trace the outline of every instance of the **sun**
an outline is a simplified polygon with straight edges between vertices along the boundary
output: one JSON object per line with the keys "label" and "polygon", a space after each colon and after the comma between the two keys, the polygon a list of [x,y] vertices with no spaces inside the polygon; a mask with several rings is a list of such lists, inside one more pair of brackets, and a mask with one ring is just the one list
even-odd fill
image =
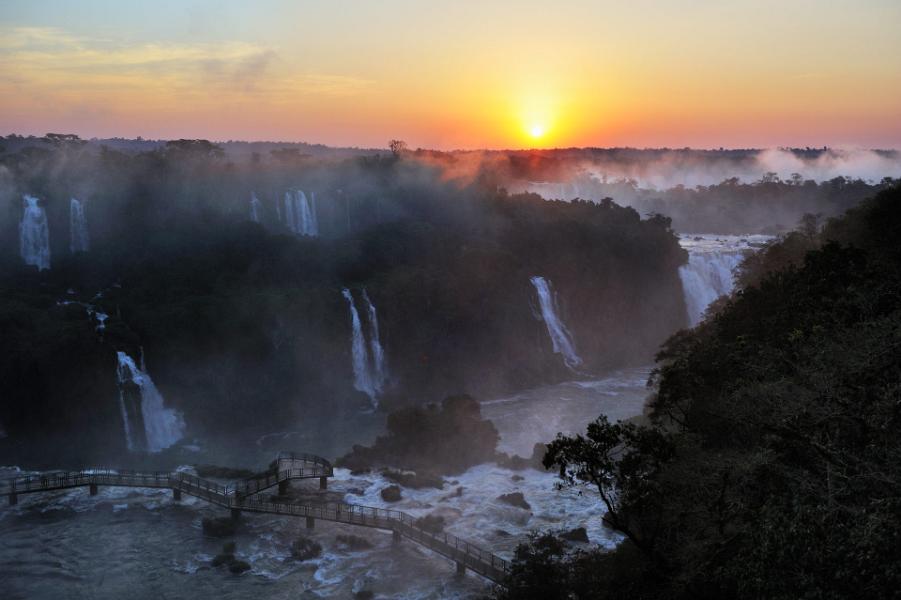
{"label": "sun", "polygon": [[530,136],[534,139],[539,139],[545,135],[546,129],[543,125],[539,124],[532,124],[529,128],[528,132]]}

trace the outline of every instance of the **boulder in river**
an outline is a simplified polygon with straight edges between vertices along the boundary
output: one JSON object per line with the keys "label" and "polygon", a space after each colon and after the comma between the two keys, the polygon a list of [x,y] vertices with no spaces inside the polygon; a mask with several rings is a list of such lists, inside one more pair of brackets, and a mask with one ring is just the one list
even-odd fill
{"label": "boulder in river", "polygon": [[585,527],[578,527],[566,532],[561,533],[559,537],[565,540],[575,542],[582,542],[586,543],[590,541],[589,540]]}
{"label": "boulder in river", "polygon": [[396,485],[391,485],[381,490],[380,494],[382,498],[386,502],[397,502],[402,499],[402,495],[400,487]]}
{"label": "boulder in river", "polygon": [[310,538],[300,537],[292,543],[291,550],[291,554],[294,559],[302,561],[309,560],[319,557],[322,552],[322,546]]}
{"label": "boulder in river", "polygon": [[530,504],[525,500],[524,495],[520,492],[513,492],[511,493],[503,494],[496,499],[500,501],[513,506],[527,510],[531,509]]}

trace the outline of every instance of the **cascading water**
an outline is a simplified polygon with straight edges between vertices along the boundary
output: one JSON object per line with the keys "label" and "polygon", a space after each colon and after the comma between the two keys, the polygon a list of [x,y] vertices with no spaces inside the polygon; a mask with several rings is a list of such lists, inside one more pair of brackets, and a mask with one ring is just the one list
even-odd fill
{"label": "cascading water", "polygon": [[689,323],[692,327],[700,323],[706,310],[716,299],[733,291],[735,283],[733,273],[748,253],[761,246],[771,239],[769,236],[757,235],[747,236],[707,235],[684,235],[680,237],[680,245],[689,252],[689,263],[680,267],[679,272],[683,288]]}
{"label": "cascading water", "polygon": [[70,251],[73,255],[78,252],[87,252],[89,249],[89,237],[84,207],[83,203],[73,197],[70,200]]}
{"label": "cascading water", "polygon": [[26,264],[35,266],[40,270],[50,269],[50,255],[48,223],[45,211],[38,203],[38,198],[26,195],[23,198],[24,212],[19,226],[20,240],[20,254]]}
{"label": "cascading water", "polygon": [[344,288],[341,293],[348,302],[352,326],[352,356],[354,376],[354,388],[370,396],[374,408],[378,406],[377,399],[387,378],[387,372],[385,364],[385,354],[379,339],[377,314],[375,309],[364,289],[363,296],[367,304],[367,316],[369,320],[370,339],[368,345],[363,332],[362,322],[353,297],[349,289]]}
{"label": "cascading water", "polygon": [[363,289],[362,296],[366,303],[369,321],[370,341],[370,356],[372,368],[372,378],[374,382],[376,392],[380,393],[387,378],[387,369],[385,363],[385,354],[380,339],[377,312],[365,289]]}
{"label": "cascading water", "polygon": [[315,194],[311,194],[311,200],[307,198],[304,192],[300,190],[293,190],[285,193],[285,223],[289,230],[298,235],[309,236],[318,236],[318,222],[316,214],[315,199]]}
{"label": "cascading water", "polygon": [[[165,408],[163,398],[155,386],[148,373],[138,367],[130,356],[121,351],[117,352],[118,362],[117,372],[120,394],[120,407],[128,450],[146,450],[150,452],[158,452],[173,445],[183,437],[185,425],[181,416],[177,411]],[[143,424],[143,440],[136,439],[134,430],[139,428]]]}
{"label": "cascading water", "polygon": [[532,276],[530,280],[538,295],[541,318],[545,322],[548,333],[551,339],[554,352],[562,355],[564,362],[569,368],[574,369],[582,364],[582,359],[578,356],[570,333],[558,315],[556,299],[552,291],[550,283],[542,276]]}
{"label": "cascading water", "polygon": [[259,223],[260,221],[260,215],[262,207],[260,200],[257,197],[255,193],[252,193],[250,203],[250,219],[252,222]]}

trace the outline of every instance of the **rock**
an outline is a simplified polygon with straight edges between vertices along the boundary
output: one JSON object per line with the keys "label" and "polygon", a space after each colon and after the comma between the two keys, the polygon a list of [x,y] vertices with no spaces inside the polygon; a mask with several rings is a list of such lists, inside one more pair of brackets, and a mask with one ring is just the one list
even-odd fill
{"label": "rock", "polygon": [[399,502],[402,498],[401,489],[396,485],[391,485],[381,490],[380,494],[383,500],[387,502]]}
{"label": "rock", "polygon": [[583,527],[579,527],[566,532],[562,533],[558,536],[565,540],[576,542],[582,542],[586,543],[590,541],[589,540],[586,529]]}
{"label": "rock", "polygon": [[294,559],[302,561],[309,560],[319,557],[322,552],[322,548],[320,544],[306,537],[301,537],[292,543],[291,550],[291,554]]}
{"label": "rock", "polygon": [[251,565],[244,561],[235,559],[230,563],[228,567],[230,572],[234,574],[240,574],[251,569]]}
{"label": "rock", "polygon": [[443,532],[445,524],[445,520],[443,516],[430,514],[415,520],[414,524],[425,531],[436,534]]}
{"label": "rock", "polygon": [[220,518],[203,518],[202,523],[202,530],[204,535],[215,537],[228,537],[234,535],[237,529],[237,521],[228,517],[222,517]]}
{"label": "rock", "polygon": [[497,537],[503,538],[507,538],[511,537],[512,534],[502,529],[496,529],[494,533]]}
{"label": "rock", "polygon": [[426,472],[404,472],[392,470],[386,470],[381,473],[386,479],[407,488],[416,489],[432,488],[439,489],[443,489],[445,482],[442,477]]}
{"label": "rock", "polygon": [[525,499],[521,492],[512,492],[514,493],[503,494],[496,499],[507,504],[527,510],[531,510],[531,507]]}
{"label": "rock", "polygon": [[527,458],[516,455],[510,456],[504,453],[499,452],[496,454],[495,461],[499,466],[513,470],[523,470],[531,468],[541,471],[546,470],[542,462],[547,450],[546,444],[536,443],[533,448],[531,456]]}
{"label": "rock", "polygon": [[442,497],[439,501],[442,502],[449,500],[449,499],[462,497],[464,489],[462,486],[456,488],[456,490],[452,493]]}
{"label": "rock", "polygon": [[353,596],[354,600],[372,600],[375,596],[374,592],[367,590],[359,590],[361,591],[355,592]]}
{"label": "rock", "polygon": [[358,551],[372,548],[372,544],[367,539],[353,535],[336,535],[336,542],[351,550]]}
{"label": "rock", "polygon": [[392,411],[387,418],[387,435],[379,436],[371,447],[355,445],[350,453],[338,459],[336,466],[349,468],[352,472],[380,466],[392,466],[415,471],[435,472],[451,475],[462,473],[470,467],[493,460],[499,435],[492,421],[482,418],[480,403],[469,396],[461,395],[446,398],[438,405],[405,407]]}
{"label": "rock", "polygon": [[365,494],[365,490],[355,487],[353,488],[349,488],[347,491],[348,495],[349,494],[360,496],[362,496]]}
{"label": "rock", "polygon": [[514,474],[511,478],[512,481],[515,482],[519,482],[524,480],[525,479],[523,476],[516,474]]}

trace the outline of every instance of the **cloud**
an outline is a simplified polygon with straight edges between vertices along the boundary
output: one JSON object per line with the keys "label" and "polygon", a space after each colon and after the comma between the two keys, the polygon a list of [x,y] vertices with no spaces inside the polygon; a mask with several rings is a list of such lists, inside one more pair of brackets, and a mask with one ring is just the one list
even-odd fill
{"label": "cloud", "polygon": [[110,39],[77,37],[61,29],[29,27],[0,28],[0,92],[6,87],[37,94],[81,92],[83,96],[104,91],[140,90],[161,91],[176,95],[249,95],[283,97],[303,95],[345,96],[359,93],[372,85],[372,81],[343,75],[292,72],[272,48],[240,41],[212,43],[155,43],[125,44]]}

